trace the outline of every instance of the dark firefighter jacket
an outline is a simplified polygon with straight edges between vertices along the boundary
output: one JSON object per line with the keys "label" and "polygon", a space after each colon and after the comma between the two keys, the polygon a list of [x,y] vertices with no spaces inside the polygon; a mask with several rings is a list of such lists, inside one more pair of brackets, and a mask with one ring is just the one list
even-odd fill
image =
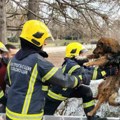
{"label": "dark firefighter jacket", "polygon": [[5,77],[7,66],[3,61],[4,60],[1,60],[0,65],[0,86],[2,89],[5,94],[6,85],[5,78]]}
{"label": "dark firefighter jacket", "polygon": [[4,105],[5,107],[6,105],[7,99],[5,93],[6,85],[5,78],[7,67],[7,66],[3,60],[4,59],[1,59],[0,66],[0,103]]}
{"label": "dark firefighter jacket", "polygon": [[[81,77],[81,79],[86,79],[86,81],[89,81],[88,84],[89,82],[90,84],[90,80],[94,80],[103,78],[103,77],[106,73],[106,71],[102,71],[102,70],[96,67],[97,68],[91,67],[80,66],[75,60],[67,58],[67,60],[66,58],[63,64],[62,70],[64,74],[69,73],[67,74],[74,75],[80,75]],[[64,88],[57,86],[51,86],[48,91],[47,98],[53,101],[56,100],[62,101],[68,98],[72,90],[71,88]]]}
{"label": "dark firefighter jacket", "polygon": [[29,55],[23,59],[20,60],[16,59],[16,54],[15,56],[9,63],[7,68],[7,72],[9,80],[10,85],[11,85],[8,95],[8,99],[7,103],[6,114],[9,119],[16,120],[40,120],[42,117],[44,113],[43,110],[44,108],[45,94],[44,90],[47,88],[45,88],[43,83],[47,84],[51,84],[59,85],[62,87],[68,87],[72,88],[77,86],[79,82],[77,78],[78,77],[73,76],[65,75],[62,74],[62,69],[59,69],[53,66],[53,64],[52,64],[43,58],[40,54],[36,53]]}
{"label": "dark firefighter jacket", "polygon": [[4,105],[5,107],[6,105],[7,99],[1,87],[0,89],[0,103]]}

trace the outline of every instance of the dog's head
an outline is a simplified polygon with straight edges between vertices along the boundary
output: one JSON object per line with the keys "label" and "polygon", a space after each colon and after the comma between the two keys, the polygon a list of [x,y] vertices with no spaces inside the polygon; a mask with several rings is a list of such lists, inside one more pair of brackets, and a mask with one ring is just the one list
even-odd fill
{"label": "dog's head", "polygon": [[98,40],[96,47],[93,52],[95,55],[99,56],[99,57],[104,55],[107,54],[112,54],[120,52],[120,46],[118,42],[119,41],[114,40],[116,39],[102,37],[102,38]]}

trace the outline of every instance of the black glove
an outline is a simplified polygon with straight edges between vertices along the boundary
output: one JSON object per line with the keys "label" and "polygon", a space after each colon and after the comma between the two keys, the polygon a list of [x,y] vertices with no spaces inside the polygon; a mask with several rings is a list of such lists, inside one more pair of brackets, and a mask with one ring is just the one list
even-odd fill
{"label": "black glove", "polygon": [[110,67],[105,68],[104,71],[106,72],[106,76],[110,76],[115,75],[118,73],[118,69],[115,65],[115,67],[108,66]]}

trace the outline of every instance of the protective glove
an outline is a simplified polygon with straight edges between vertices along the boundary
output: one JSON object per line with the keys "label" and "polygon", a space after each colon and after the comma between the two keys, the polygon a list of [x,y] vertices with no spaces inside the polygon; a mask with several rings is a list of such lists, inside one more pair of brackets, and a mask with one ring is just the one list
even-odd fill
{"label": "protective glove", "polygon": [[115,67],[110,66],[106,68],[103,70],[107,73],[106,74],[105,76],[109,76],[116,75],[118,72],[118,67],[114,66]]}

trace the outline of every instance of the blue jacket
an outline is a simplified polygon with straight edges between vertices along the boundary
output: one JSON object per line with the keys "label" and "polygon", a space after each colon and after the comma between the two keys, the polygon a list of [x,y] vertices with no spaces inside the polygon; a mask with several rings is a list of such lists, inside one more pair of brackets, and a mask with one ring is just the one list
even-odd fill
{"label": "blue jacket", "polygon": [[[80,78],[86,80],[89,86],[90,81],[93,80],[99,79],[103,78],[106,73],[106,71],[100,69],[100,68],[80,66],[78,63],[79,62],[77,62],[73,59],[66,58],[64,62],[62,68],[62,72],[63,70],[64,75],[67,74],[78,76],[82,77]],[[53,101],[55,100],[62,101],[68,98],[69,98],[69,96],[72,90],[71,88],[65,88],[57,86],[51,86],[48,91],[47,98],[53,100]]]}
{"label": "blue jacket", "polygon": [[[63,75],[62,70],[55,67],[51,63],[46,60],[38,53],[31,53],[33,54],[29,54],[22,59],[17,59],[16,56],[10,61],[7,68],[7,72],[9,80],[10,85],[11,85],[8,95],[7,106],[6,110],[6,114],[9,119],[16,120],[38,120],[42,119],[44,112],[43,113],[45,98],[45,94],[44,90],[46,89],[44,86],[45,84],[50,85],[50,84],[54,84],[58,85],[62,87],[68,87],[72,88],[77,86],[79,82],[78,83],[78,79],[75,76]],[[23,52],[22,50],[22,54],[25,54],[24,50]]]}

